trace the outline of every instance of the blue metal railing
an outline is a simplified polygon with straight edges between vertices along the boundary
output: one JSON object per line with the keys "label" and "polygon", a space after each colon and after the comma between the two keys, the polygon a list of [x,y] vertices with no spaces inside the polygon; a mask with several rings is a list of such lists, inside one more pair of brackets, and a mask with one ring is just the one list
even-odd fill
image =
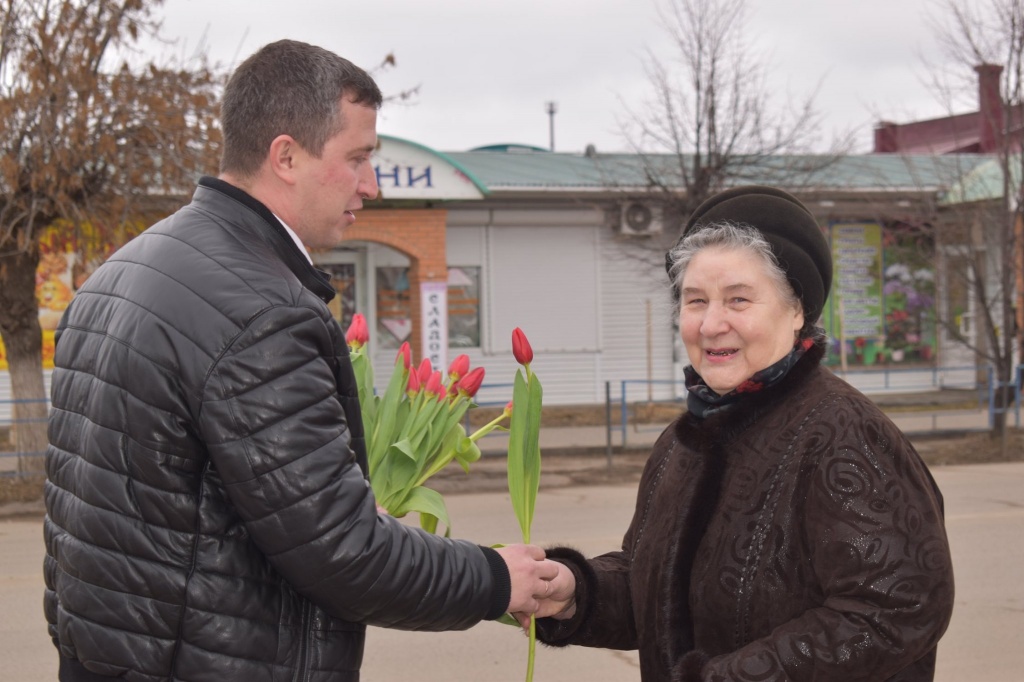
{"label": "blue metal railing", "polygon": [[[1014,426],[1019,428],[1021,424],[1022,393],[1024,389],[1024,365],[1016,366],[1012,381],[1003,383],[996,380],[994,366],[977,366],[916,368],[892,368],[848,371],[842,377],[869,395],[880,395],[886,393],[923,392],[947,389],[960,389],[976,391],[979,406],[987,406],[989,428],[993,428],[997,414],[1014,414]],[[630,405],[644,403],[680,403],[687,395],[682,380],[625,379],[605,382],[605,416],[607,435],[607,449],[611,452],[614,431],[619,431],[621,448],[627,447]],[[476,404],[482,407],[504,407],[512,397],[513,382],[505,383],[484,384],[478,392]],[[20,423],[39,423],[46,418],[16,420],[13,416],[18,403],[49,403],[46,399],[32,400],[0,400],[0,431],[10,432]],[[0,466],[5,460],[42,454],[15,451],[13,442],[8,450],[0,452]],[[1007,389],[1013,401],[1002,407],[998,407],[997,390]],[[618,383],[618,423],[612,422],[615,412],[612,385]],[[0,467],[0,475],[17,475],[16,468],[8,465]],[[639,386],[644,388],[645,398],[630,400],[631,392],[634,396]],[[469,411],[463,423],[469,431]],[[656,392],[662,397],[657,400],[650,397]]]}
{"label": "blue metal railing", "polygon": [[1024,365],[1018,365],[1015,375],[1015,403],[1016,407],[1015,412],[1015,427],[1019,429],[1021,418],[1021,400],[1022,386],[1024,386]]}
{"label": "blue metal railing", "polygon": [[[1024,365],[1017,368],[1014,381],[1006,386],[1013,386],[1015,398],[1014,405],[996,409],[996,390],[994,369],[990,366],[973,366],[904,368],[899,367],[865,370],[848,370],[844,375],[835,368],[830,368],[849,383],[869,395],[881,395],[887,393],[907,393],[924,392],[948,389],[962,389],[976,392],[979,407],[987,405],[989,417],[989,428],[993,428],[997,412],[1014,410],[1018,427],[1020,422],[1021,391],[1024,384]],[[609,443],[613,431],[618,430],[620,434],[620,447],[626,447],[629,422],[629,405],[642,402],[667,403],[684,399],[686,392],[681,380],[662,380],[629,379],[619,381],[618,424],[608,423]],[[651,387],[666,385],[673,387],[668,391],[660,391],[673,396],[669,399],[629,401],[630,388],[645,387],[649,396]],[[986,376],[988,381],[979,381],[979,376]]]}
{"label": "blue metal railing", "polygon": [[48,398],[36,399],[0,400],[0,431],[5,432],[11,448],[6,450],[0,449],[0,476],[21,476],[20,468],[16,465],[10,465],[10,460],[18,460],[25,458],[40,457],[44,455],[44,451],[32,452],[16,451],[14,439],[14,433],[18,425],[25,424],[38,424],[47,422],[47,417],[31,418],[15,418],[14,414],[18,405],[43,404],[48,410],[49,404]]}
{"label": "blue metal railing", "polygon": [[[629,385],[633,384],[651,387],[668,385],[673,387],[672,394],[680,396],[680,399],[685,397],[685,386],[682,381],[672,380],[622,380],[620,383],[620,417],[621,447],[625,448],[627,444],[628,404],[627,396]],[[680,386],[682,386],[682,392],[678,391]],[[663,400],[657,402],[666,402]]]}
{"label": "blue metal railing", "polygon": [[[1013,373],[1012,380],[1007,382],[997,381],[995,377],[995,368],[990,365],[987,369],[989,389],[988,401],[989,419],[989,429],[994,428],[996,415],[1013,412],[1015,428],[1020,426],[1022,373],[1024,371],[1024,365],[1019,365]],[[1001,402],[996,396],[1006,388],[1008,393],[1012,394],[1013,400],[1001,407],[997,404]]]}
{"label": "blue metal railing", "polygon": [[936,390],[956,388],[969,389],[977,388],[981,401],[987,387],[977,380],[982,366],[969,365],[949,367],[887,367],[883,369],[859,370],[849,370],[843,373],[832,367],[833,372],[864,392],[870,394],[890,392],[906,392]]}

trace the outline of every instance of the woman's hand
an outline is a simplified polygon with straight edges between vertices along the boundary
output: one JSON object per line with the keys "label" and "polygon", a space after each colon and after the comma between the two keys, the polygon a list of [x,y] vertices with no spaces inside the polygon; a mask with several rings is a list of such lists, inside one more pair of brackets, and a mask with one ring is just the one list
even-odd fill
{"label": "woman's hand", "polygon": [[[538,609],[533,615],[538,618],[547,617],[552,617],[558,620],[570,619],[575,613],[576,609],[575,596],[576,586],[575,577],[571,570],[563,564],[554,561],[558,567],[558,572],[556,576],[544,582],[545,587],[543,593],[534,595],[538,603]],[[525,630],[529,630],[530,614],[525,612],[516,612],[512,614]]]}

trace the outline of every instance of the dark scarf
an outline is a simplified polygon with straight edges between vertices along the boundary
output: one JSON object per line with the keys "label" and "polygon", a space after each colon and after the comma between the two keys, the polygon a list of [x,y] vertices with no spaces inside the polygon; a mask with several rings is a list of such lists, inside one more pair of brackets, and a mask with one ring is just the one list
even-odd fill
{"label": "dark scarf", "polygon": [[698,418],[703,418],[726,410],[749,394],[758,392],[779,382],[809,349],[814,346],[816,339],[809,337],[798,340],[791,351],[781,359],[769,366],[757,372],[734,389],[725,395],[720,395],[710,388],[692,366],[687,366],[684,370],[688,411]]}

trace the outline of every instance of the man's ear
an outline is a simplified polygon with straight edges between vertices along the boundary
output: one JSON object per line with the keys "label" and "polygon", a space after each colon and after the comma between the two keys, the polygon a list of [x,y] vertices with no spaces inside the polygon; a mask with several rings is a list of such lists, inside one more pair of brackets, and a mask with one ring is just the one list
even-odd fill
{"label": "man's ear", "polygon": [[280,134],[271,143],[268,156],[271,169],[276,176],[288,184],[296,184],[296,172],[303,150],[293,138],[286,134]]}

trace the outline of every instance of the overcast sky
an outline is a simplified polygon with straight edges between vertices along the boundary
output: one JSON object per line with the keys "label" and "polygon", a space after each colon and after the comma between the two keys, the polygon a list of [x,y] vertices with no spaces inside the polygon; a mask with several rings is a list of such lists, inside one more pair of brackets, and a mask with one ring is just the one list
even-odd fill
{"label": "overcast sky", "polygon": [[[282,38],[304,40],[332,50],[368,69],[393,51],[398,66],[377,78],[386,94],[420,86],[414,106],[388,105],[381,113],[378,132],[409,139],[441,151],[459,151],[499,142],[549,146],[548,101],[556,101],[555,150],[580,152],[591,143],[601,152],[627,149],[618,123],[627,115],[622,101],[641,102],[650,91],[642,66],[646,49],[669,57],[667,36],[660,27],[653,0],[287,0],[166,0],[161,10],[164,36],[178,43],[164,49],[185,56],[205,45],[211,58],[229,68],[266,43]],[[747,35],[767,56],[774,91],[807,96],[820,85],[816,103],[826,118],[826,131],[854,129],[857,151],[870,151],[872,124],[881,117],[899,122],[944,115],[946,111],[924,84],[922,55],[939,58],[925,17],[934,0],[750,0]],[[975,101],[969,96],[957,111],[975,109]]]}

